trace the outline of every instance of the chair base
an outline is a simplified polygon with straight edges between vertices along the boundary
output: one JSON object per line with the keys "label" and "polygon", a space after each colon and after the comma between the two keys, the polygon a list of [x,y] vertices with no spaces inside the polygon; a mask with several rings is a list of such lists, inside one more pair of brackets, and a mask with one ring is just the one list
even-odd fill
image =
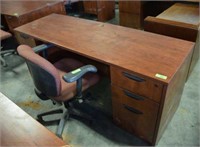
{"label": "chair base", "polygon": [[2,58],[5,56],[7,56],[12,54],[16,54],[16,51],[14,50],[7,50],[3,51],[0,51],[0,61],[2,66],[6,67],[7,65],[6,61]]}
{"label": "chair base", "polygon": [[[49,112],[40,113],[42,114],[37,115],[37,119],[41,124],[45,125],[49,125],[51,124],[59,121],[58,127],[57,128],[56,135],[60,138],[62,138],[62,134],[65,126],[66,121],[70,118],[72,118],[69,116],[74,116],[79,117],[85,119],[89,121],[89,123],[92,123],[93,119],[93,118],[86,114],[72,107],[66,108],[62,108],[64,107],[60,108],[48,111]],[[45,121],[43,118],[45,116],[53,114],[59,114],[57,113],[62,113],[61,118],[56,120]]]}

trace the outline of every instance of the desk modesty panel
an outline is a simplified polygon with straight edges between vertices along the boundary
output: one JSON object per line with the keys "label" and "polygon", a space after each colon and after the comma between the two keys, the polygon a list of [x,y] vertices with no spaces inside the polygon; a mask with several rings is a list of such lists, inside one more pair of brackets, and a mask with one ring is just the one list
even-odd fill
{"label": "desk modesty panel", "polygon": [[59,147],[63,146],[67,147],[67,145],[65,145],[64,141],[59,138],[35,120],[15,104],[4,95],[1,92],[0,95],[0,127],[1,125],[0,130],[1,135],[0,146],[34,146],[32,147],[39,146],[50,146]]}
{"label": "desk modesty panel", "polygon": [[104,23],[55,14],[50,15],[39,19],[15,29],[15,31],[29,35],[42,41],[49,42],[72,52],[97,61],[103,64],[109,65],[111,76],[112,98],[113,118],[116,124],[117,124],[128,131],[133,133],[151,144],[156,144],[161,136],[168,123],[178,107],[183,89],[191,57],[192,50],[194,43],[169,37],[142,31]]}

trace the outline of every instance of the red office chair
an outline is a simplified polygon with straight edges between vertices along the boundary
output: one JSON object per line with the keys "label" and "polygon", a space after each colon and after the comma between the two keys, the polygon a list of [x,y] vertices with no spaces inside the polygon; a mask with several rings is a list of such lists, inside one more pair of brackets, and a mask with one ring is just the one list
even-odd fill
{"label": "red office chair", "polygon": [[61,117],[57,131],[57,136],[61,137],[65,122],[66,119],[68,118],[70,114],[76,114],[77,110],[72,109],[71,105],[71,101],[78,100],[82,100],[82,92],[99,81],[99,76],[94,73],[98,71],[94,66],[90,65],[84,65],[80,62],[74,59],[68,58],[62,59],[51,65],[51,63],[34,52],[32,48],[26,45],[20,45],[17,49],[19,55],[23,57],[26,61],[28,68],[33,80],[35,87],[35,91],[38,97],[44,100],[49,99],[60,103],[64,103],[66,109],[55,110],[38,115],[38,119],[43,122],[45,122],[43,116],[55,113],[63,113],[62,117]]}
{"label": "red office chair", "polygon": [[[2,51],[1,49],[0,53],[0,61],[3,66],[7,66],[7,64],[5,60],[3,58],[4,56],[9,55],[15,53],[15,50],[13,49],[8,49],[10,50],[6,50]],[[1,41],[6,39],[12,36],[9,32],[6,32],[0,29],[0,39]],[[1,47],[2,50],[3,47]]]}

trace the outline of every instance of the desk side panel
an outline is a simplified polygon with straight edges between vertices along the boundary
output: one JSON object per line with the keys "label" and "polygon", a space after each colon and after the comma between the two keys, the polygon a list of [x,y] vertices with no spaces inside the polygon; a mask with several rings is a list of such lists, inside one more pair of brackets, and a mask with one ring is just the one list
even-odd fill
{"label": "desk side panel", "polygon": [[199,59],[200,53],[200,45],[199,47],[200,41],[200,37],[199,39],[200,32],[200,28],[198,28],[198,33],[196,41],[193,52],[192,59],[190,66],[188,77],[189,77],[196,64]]}
{"label": "desk side panel", "polygon": [[141,1],[119,1],[119,17],[120,25],[122,26],[134,28],[140,29],[143,25],[143,10],[142,12],[143,8],[143,2]]}
{"label": "desk side panel", "polygon": [[98,1],[83,1],[84,12],[89,14],[93,14],[97,15],[98,19],[98,21],[100,21],[104,22],[111,19],[115,16],[115,2],[114,0],[106,1],[100,1],[96,0]]}
{"label": "desk side panel", "polygon": [[115,14],[115,1],[113,0],[109,0],[111,1],[98,1],[98,6],[99,4],[100,8],[98,8],[98,20],[104,22],[113,18],[114,18]]}
{"label": "desk side panel", "polygon": [[163,93],[161,104],[159,110],[157,125],[157,128],[155,132],[154,140],[156,140],[153,142],[157,144],[161,137],[163,133],[170,121],[174,115],[179,105],[184,87],[187,76],[192,55],[192,51],[191,51],[181,66],[177,71],[174,76],[174,77],[171,81],[168,86],[165,86]]}
{"label": "desk side panel", "polygon": [[97,14],[98,13],[97,10],[97,1],[83,1],[84,12],[86,13],[93,14]]}

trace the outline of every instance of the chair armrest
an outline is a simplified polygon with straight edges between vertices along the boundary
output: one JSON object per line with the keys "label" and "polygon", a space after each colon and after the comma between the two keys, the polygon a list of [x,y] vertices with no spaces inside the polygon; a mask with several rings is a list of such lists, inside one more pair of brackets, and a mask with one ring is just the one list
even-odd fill
{"label": "chair armrest", "polygon": [[48,43],[50,44],[45,44],[39,45],[35,47],[32,48],[34,51],[35,52],[37,53],[45,50],[55,45]]}
{"label": "chair armrest", "polygon": [[64,81],[69,82],[67,83],[71,83],[78,80],[79,79],[84,75],[89,72],[97,72],[97,68],[95,66],[91,65],[84,65],[86,66],[82,66],[82,67],[72,71],[68,73],[63,76]]}

